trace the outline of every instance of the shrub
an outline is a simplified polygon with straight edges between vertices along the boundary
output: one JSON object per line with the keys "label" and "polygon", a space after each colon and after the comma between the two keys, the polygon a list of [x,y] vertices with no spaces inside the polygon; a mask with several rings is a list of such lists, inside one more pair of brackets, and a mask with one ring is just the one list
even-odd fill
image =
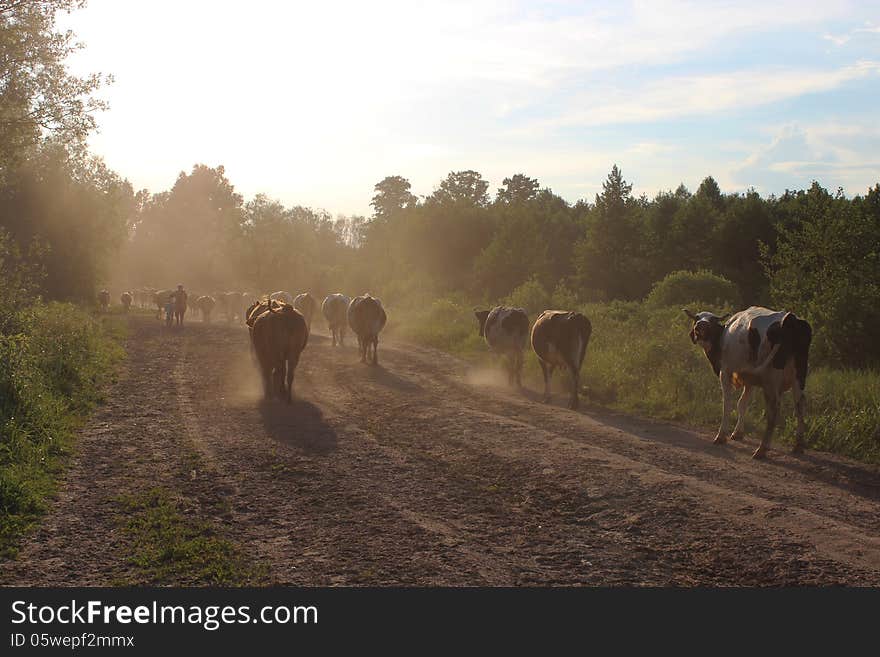
{"label": "shrub", "polygon": [[740,305],[740,296],[735,284],[723,277],[707,270],[689,271],[680,270],[671,273],[655,284],[646,299],[648,305],[655,308],[667,306],[682,306],[696,303],[717,308],[723,306],[732,306],[736,307]]}
{"label": "shrub", "polygon": [[513,290],[509,296],[504,300],[504,304],[510,306],[524,308],[532,320],[540,313],[550,307],[551,303],[551,298],[545,289],[537,279],[533,277]]}
{"label": "shrub", "polygon": [[121,356],[121,350],[110,329],[70,303],[38,303],[17,311],[9,307],[0,309],[9,319],[5,326],[15,327],[15,334],[0,334],[0,556],[14,553],[14,544],[23,529],[35,519],[54,487],[54,477],[59,465],[57,458],[67,450],[75,427],[99,398],[101,386],[112,371],[114,362]]}

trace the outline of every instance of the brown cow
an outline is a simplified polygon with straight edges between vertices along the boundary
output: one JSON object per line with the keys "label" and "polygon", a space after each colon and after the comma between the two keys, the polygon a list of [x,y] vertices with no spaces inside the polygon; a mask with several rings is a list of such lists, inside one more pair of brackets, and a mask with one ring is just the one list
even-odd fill
{"label": "brown cow", "polygon": [[554,310],[545,310],[537,319],[531,331],[531,340],[532,346],[539,359],[545,382],[544,403],[549,402],[551,378],[555,367],[560,366],[567,368],[572,375],[572,389],[569,408],[576,409],[579,403],[578,394],[580,371],[592,330],[590,320],[580,313]]}
{"label": "brown cow", "polygon": [[360,362],[368,362],[368,354],[372,344],[372,365],[378,364],[377,351],[379,333],[387,322],[387,317],[380,300],[367,294],[352,299],[347,312],[348,323],[357,336],[361,355]]}
{"label": "brown cow", "polygon": [[279,308],[272,302],[267,302],[268,309],[261,313],[255,311],[251,315],[254,319],[251,331],[253,344],[262,374],[266,400],[271,398],[273,389],[290,404],[292,400],[292,387],[294,375],[300,356],[308,341],[309,331],[304,317],[292,307],[285,304]]}

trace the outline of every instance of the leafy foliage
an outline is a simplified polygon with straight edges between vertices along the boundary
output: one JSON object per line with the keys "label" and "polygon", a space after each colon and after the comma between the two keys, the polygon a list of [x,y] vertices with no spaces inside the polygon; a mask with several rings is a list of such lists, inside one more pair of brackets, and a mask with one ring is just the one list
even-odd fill
{"label": "leafy foliage", "polygon": [[685,271],[672,272],[654,285],[646,300],[648,304],[655,307],[668,306],[680,307],[695,302],[701,302],[706,305],[715,307],[728,306],[737,307],[740,305],[738,288],[730,281],[723,277],[706,270],[700,270],[695,272]]}

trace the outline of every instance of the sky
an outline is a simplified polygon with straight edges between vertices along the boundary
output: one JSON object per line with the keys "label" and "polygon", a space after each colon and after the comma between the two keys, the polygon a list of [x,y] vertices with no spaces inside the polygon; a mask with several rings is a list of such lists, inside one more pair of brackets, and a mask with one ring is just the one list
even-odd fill
{"label": "sky", "polygon": [[115,77],[99,94],[111,107],[97,117],[101,130],[90,139],[91,149],[137,188],[163,192],[196,163],[225,166],[228,178],[247,199],[262,192],[285,203],[323,209],[334,214],[369,214],[374,184],[390,174],[408,178],[416,195],[430,195],[450,171],[472,169],[481,172],[493,191],[515,172],[529,175],[570,202],[594,198],[614,163],[637,193],[650,196],[683,184],[693,191],[710,174],[726,193],[755,189],[765,195],[808,186],[814,181],[854,196],[880,180],[880,1],[591,2],[443,1],[361,1],[89,0],[88,6],[58,20],[86,46],[69,61],[73,73],[103,72]]}

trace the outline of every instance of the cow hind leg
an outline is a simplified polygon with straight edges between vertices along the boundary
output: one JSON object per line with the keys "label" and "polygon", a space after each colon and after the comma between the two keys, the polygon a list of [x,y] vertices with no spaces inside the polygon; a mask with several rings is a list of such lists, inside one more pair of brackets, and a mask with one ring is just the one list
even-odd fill
{"label": "cow hind leg", "polygon": [[377,352],[378,346],[378,338],[374,337],[372,342],[373,350],[373,356],[372,361],[374,365],[378,365],[378,356]]}
{"label": "cow hind leg", "polygon": [[753,454],[753,458],[758,459],[764,458],[769,448],[773,432],[775,428],[779,413],[780,401],[779,394],[768,385],[764,390],[766,406],[766,414],[767,420],[765,432],[760,444]]}
{"label": "cow hind leg", "polygon": [[539,363],[541,367],[544,381],[544,390],[543,403],[549,403],[551,395],[551,380],[553,372],[553,366],[542,359],[539,358]]}
{"label": "cow hind leg", "polygon": [[795,413],[797,421],[795,443],[791,453],[798,454],[803,453],[804,449],[805,426],[804,417],[804,409],[806,401],[804,391],[801,389],[799,381],[795,381],[792,389],[795,403]]}
{"label": "cow hind leg", "polygon": [[722,372],[720,378],[722,393],[722,418],[720,427],[713,441],[716,444],[724,444],[727,440],[727,430],[729,419],[733,404],[733,386],[731,377]]}
{"label": "cow hind leg", "polygon": [[737,419],[733,432],[730,436],[730,440],[741,440],[744,435],[744,427],[745,417],[750,399],[752,388],[751,386],[745,386],[736,407]]}
{"label": "cow hind leg", "polygon": [[573,410],[577,409],[579,405],[578,388],[579,390],[579,369],[575,367],[571,367],[572,381],[572,388],[569,408]]}
{"label": "cow hind leg", "polygon": [[287,384],[286,389],[287,395],[286,399],[288,403],[292,403],[292,392],[295,370],[298,364],[299,354],[297,354],[289,359],[287,363]]}

